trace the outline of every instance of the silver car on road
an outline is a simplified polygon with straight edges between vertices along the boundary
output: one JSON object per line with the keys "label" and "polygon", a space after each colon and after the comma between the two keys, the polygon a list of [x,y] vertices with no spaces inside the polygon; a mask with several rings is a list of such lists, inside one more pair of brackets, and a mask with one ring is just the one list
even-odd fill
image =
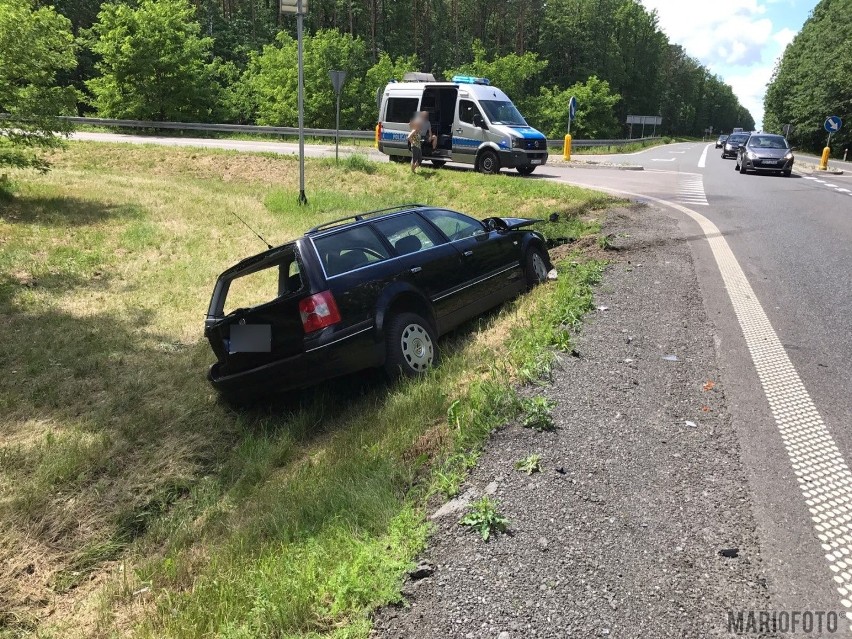
{"label": "silver car on road", "polygon": [[737,162],[736,169],[743,174],[750,170],[755,171],[761,171],[778,172],[787,177],[791,175],[794,162],[793,150],[783,136],[772,134],[752,134],[747,141],[739,146],[737,152]]}

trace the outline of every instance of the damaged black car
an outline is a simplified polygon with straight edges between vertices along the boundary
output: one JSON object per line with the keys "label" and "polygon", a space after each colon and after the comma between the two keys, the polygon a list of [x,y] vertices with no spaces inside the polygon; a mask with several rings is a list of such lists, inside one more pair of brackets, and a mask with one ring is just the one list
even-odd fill
{"label": "damaged black car", "polygon": [[552,268],[544,236],[529,227],[538,220],[491,217],[481,221],[453,210],[413,204],[361,214],[312,228],[301,238],[244,260],[222,273],[217,280],[206,318],[205,333],[217,360],[209,369],[208,378],[216,389],[233,398],[312,386],[324,380],[373,367],[383,367],[391,376],[418,376],[438,361],[437,338],[460,324],[512,298],[545,279]]}

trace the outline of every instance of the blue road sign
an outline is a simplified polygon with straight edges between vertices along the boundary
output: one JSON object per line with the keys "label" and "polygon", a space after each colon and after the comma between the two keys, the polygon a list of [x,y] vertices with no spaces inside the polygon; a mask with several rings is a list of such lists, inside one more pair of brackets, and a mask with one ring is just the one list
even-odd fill
{"label": "blue road sign", "polygon": [[575,119],[576,115],[577,102],[575,97],[573,95],[569,101],[569,117],[572,121]]}
{"label": "blue road sign", "polygon": [[831,116],[826,119],[824,126],[825,130],[830,133],[836,133],[841,129],[842,125],[842,121],[840,117],[836,116]]}

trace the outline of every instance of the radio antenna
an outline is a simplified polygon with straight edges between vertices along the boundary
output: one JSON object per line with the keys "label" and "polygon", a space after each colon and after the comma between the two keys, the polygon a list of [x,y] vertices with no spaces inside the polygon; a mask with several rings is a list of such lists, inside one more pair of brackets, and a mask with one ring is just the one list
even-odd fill
{"label": "radio antenna", "polygon": [[233,211],[230,211],[232,214],[267,246],[268,250],[269,249],[275,248],[269,243],[243,219]]}

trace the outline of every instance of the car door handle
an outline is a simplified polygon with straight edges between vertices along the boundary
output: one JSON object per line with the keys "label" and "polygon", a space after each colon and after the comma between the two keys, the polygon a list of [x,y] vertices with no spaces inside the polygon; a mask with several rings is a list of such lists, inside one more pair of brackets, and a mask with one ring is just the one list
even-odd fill
{"label": "car door handle", "polygon": [[464,131],[460,128],[458,128],[455,131],[455,132],[460,134]]}
{"label": "car door handle", "polygon": [[412,267],[410,270],[411,273],[414,274],[418,273],[422,271],[422,267],[416,266],[418,267]]}
{"label": "car door handle", "polygon": [[469,251],[466,251],[462,254],[466,257],[469,257],[473,255],[473,251],[471,250],[467,250]]}

